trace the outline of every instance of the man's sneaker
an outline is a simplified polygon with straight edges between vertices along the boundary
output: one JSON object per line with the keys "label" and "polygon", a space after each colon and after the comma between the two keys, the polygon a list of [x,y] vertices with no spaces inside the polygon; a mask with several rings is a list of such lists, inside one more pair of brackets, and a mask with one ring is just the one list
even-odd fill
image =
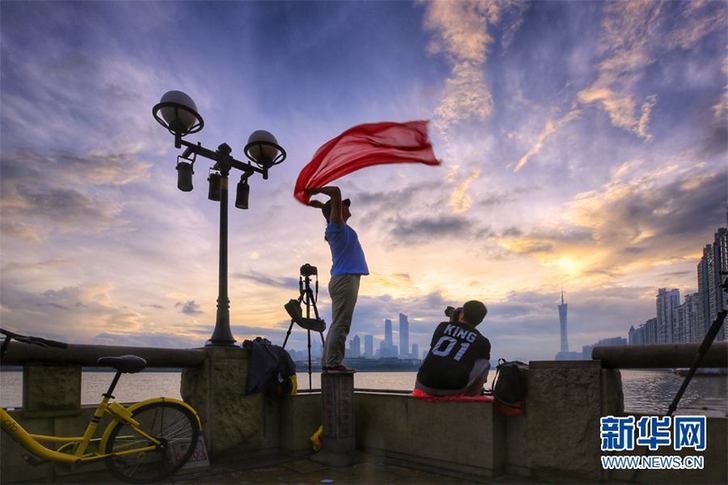
{"label": "man's sneaker", "polygon": [[334,366],[323,366],[321,370],[325,373],[353,373],[357,371],[353,368],[349,368],[341,364]]}

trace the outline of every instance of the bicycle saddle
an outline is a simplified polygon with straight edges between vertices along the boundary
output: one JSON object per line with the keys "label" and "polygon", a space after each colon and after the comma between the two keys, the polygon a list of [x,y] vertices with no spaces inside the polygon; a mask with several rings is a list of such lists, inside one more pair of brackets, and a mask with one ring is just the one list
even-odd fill
{"label": "bicycle saddle", "polygon": [[111,367],[123,373],[135,373],[144,369],[147,364],[146,360],[140,357],[133,355],[124,355],[126,356],[112,357],[102,357],[97,360],[97,365]]}

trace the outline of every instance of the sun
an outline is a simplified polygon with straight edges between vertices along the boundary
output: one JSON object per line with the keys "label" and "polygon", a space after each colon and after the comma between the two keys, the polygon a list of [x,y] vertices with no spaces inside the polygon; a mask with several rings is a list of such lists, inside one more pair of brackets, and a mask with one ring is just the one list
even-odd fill
{"label": "sun", "polygon": [[576,275],[580,273],[583,263],[580,263],[567,256],[562,256],[557,262],[558,266],[566,273],[572,275]]}

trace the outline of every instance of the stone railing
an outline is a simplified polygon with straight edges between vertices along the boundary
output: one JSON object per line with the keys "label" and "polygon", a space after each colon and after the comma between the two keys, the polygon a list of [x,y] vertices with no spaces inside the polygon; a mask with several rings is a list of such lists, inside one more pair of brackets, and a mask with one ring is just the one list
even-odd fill
{"label": "stone railing", "polygon": [[[240,347],[192,349],[173,349],[115,346],[85,345],[68,345],[66,349],[46,348],[12,341],[1,365],[23,365],[23,384],[22,407],[9,411],[14,418],[30,432],[43,434],[72,436],[81,434],[95,406],[81,406],[81,375],[83,367],[95,366],[98,358],[106,356],[136,355],[145,358],[148,368],[183,368],[181,391],[183,398],[197,409],[203,423],[208,449],[212,456],[236,444],[260,441],[262,402],[260,396],[244,396],[247,373],[248,352]],[[68,473],[64,467],[51,464],[32,466],[24,462],[23,455],[29,454],[2,432],[0,451],[0,476],[7,482],[48,479],[60,474]],[[99,468],[99,463],[77,468],[76,473]]]}
{"label": "stone railing", "polygon": [[[599,420],[602,416],[624,414],[620,364],[607,356],[604,361],[534,361],[530,363],[526,412],[524,416],[508,417],[499,414],[492,403],[466,402],[426,402],[407,395],[372,392],[354,392],[354,411],[357,449],[405,464],[473,479],[488,479],[503,473],[528,476],[539,481],[561,481],[566,479],[587,482],[630,479],[629,475],[604,471],[601,466]],[[21,363],[27,379],[23,401],[32,408],[14,411],[13,416],[35,433],[76,434],[89,417],[90,409],[78,405],[76,381],[80,382],[80,366],[93,364],[96,356],[132,353],[146,357],[152,365],[184,367],[181,383],[181,396],[196,409],[202,419],[208,448],[213,461],[221,456],[272,450],[298,456],[312,453],[309,438],[321,422],[321,395],[315,392],[281,398],[270,398],[257,394],[245,396],[249,353],[240,347],[179,350],[109,347],[71,346],[67,351],[25,348],[30,354],[18,355],[20,344],[15,345],[2,364]],[[639,482],[694,483],[719,483],[726,477],[726,417],[709,417],[705,470],[677,472],[644,472],[639,474]],[[32,467],[21,462],[22,450],[3,434],[0,450],[0,473],[4,482],[42,479],[62,472],[54,468]],[[73,396],[63,409],[42,409],[42,392]],[[54,390],[63,379],[75,382]],[[55,377],[46,377],[49,370]]]}

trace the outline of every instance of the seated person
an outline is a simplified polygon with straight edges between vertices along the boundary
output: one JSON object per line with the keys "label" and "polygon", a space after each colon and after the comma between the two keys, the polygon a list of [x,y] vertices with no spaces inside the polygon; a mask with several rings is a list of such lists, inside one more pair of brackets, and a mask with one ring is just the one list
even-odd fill
{"label": "seated person", "polygon": [[486,306],[480,301],[471,300],[465,303],[462,308],[452,311],[449,322],[441,322],[433,334],[430,349],[418,372],[415,388],[431,395],[442,396],[461,394],[472,396],[480,395],[490,368],[490,342],[474,328],[483,320],[487,312]]}

